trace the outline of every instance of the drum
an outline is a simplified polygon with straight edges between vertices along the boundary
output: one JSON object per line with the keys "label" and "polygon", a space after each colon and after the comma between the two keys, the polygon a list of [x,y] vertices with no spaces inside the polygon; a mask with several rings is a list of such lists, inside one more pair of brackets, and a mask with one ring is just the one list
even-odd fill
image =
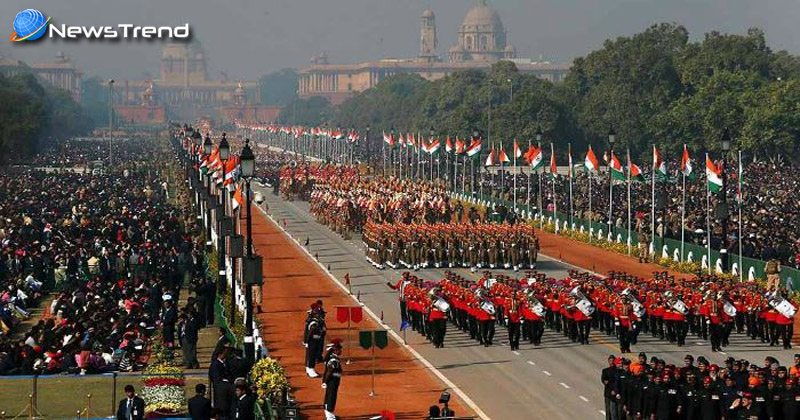
{"label": "drum", "polygon": [[538,302],[532,306],[532,310],[536,315],[540,317],[544,317],[546,314],[546,309],[543,304],[542,304]]}
{"label": "drum", "polygon": [[792,318],[796,313],[796,309],[790,302],[786,300],[781,297],[777,297],[770,300],[770,305],[778,311],[782,315],[788,318]]}
{"label": "drum", "polygon": [[437,308],[439,311],[446,312],[450,309],[450,306],[448,302],[443,299],[439,298],[433,303],[433,306]]}
{"label": "drum", "polygon": [[688,314],[689,310],[685,303],[681,300],[677,300],[673,305],[673,309],[680,313],[684,315]]}
{"label": "drum", "polygon": [[586,316],[588,317],[592,315],[595,311],[595,306],[587,299],[582,299],[576,303],[576,307]]}
{"label": "drum", "polygon": [[639,302],[634,300],[632,303],[633,311],[635,315],[639,318],[643,318],[646,312],[646,310],[644,306],[640,303]]}
{"label": "drum", "polygon": [[480,308],[486,312],[491,315],[495,315],[496,311],[495,307],[493,303],[488,301],[485,301],[481,303]]}
{"label": "drum", "polygon": [[737,311],[733,304],[728,301],[725,301],[723,305],[723,310],[727,315],[731,317],[735,317],[737,313]]}
{"label": "drum", "polygon": [[497,280],[494,278],[490,278],[485,281],[485,286],[483,286],[487,289],[490,289],[493,285],[497,283]]}

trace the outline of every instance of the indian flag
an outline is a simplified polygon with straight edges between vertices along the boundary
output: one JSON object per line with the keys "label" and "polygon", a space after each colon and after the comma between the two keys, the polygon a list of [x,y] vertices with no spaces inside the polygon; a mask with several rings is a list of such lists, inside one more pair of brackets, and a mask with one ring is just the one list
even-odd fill
{"label": "indian flag", "polygon": [[644,182],[644,177],[640,167],[631,161],[630,154],[628,154],[628,165],[629,175],[632,182]]}
{"label": "indian flag", "polygon": [[536,170],[543,165],[543,153],[541,148],[536,146],[530,146],[528,151],[526,152],[525,157],[526,160],[531,167],[532,170]]}
{"label": "indian flag", "polygon": [[393,134],[391,134],[387,135],[384,131],[383,136],[384,142],[391,148],[393,148],[395,144],[395,139]]}
{"label": "indian flag", "polygon": [[610,159],[610,167],[612,180],[616,180],[623,181],[626,179],[623,170],[621,163],[615,154],[612,151]]}
{"label": "indian flag", "polygon": [[597,173],[599,168],[599,164],[598,160],[591,147],[589,146],[585,159],[584,165],[586,169],[590,172]]}
{"label": "indian flag", "polygon": [[474,138],[469,146],[466,151],[466,153],[469,157],[473,157],[480,154],[481,150],[481,139],[479,138]]}
{"label": "indian flag", "polygon": [[454,151],[454,147],[452,142],[449,136],[446,137],[445,145],[445,149],[446,153],[453,153]]}
{"label": "indian flag", "polygon": [[693,164],[688,151],[686,144],[684,144],[683,152],[681,162],[680,169],[683,175],[688,178],[692,179],[694,175],[693,172]]}
{"label": "indian flag", "polygon": [[653,172],[656,179],[662,179],[662,180],[667,178],[667,169],[666,164],[659,152],[655,146],[653,146]]}
{"label": "indian flag", "polygon": [[550,163],[549,174],[552,178],[556,178],[558,177],[558,173],[555,154],[554,152],[552,142],[551,145],[551,156]]}
{"label": "indian flag", "polygon": [[708,154],[706,154],[706,173],[709,192],[716,193],[722,190],[723,185],[721,168],[717,167],[714,163],[710,158]]}
{"label": "indian flag", "polygon": [[520,148],[516,139],[515,138],[513,145],[513,157],[515,161],[521,157],[522,156],[522,152]]}
{"label": "indian flag", "polygon": [[485,161],[484,165],[488,167],[490,166],[494,166],[496,164],[495,159],[495,152],[493,148],[490,151],[490,152]]}
{"label": "indian flag", "polygon": [[504,149],[504,146],[501,146],[499,150],[498,157],[498,162],[499,160],[501,166],[506,163],[510,162],[510,160],[507,155]]}
{"label": "indian flag", "polygon": [[432,155],[438,152],[440,148],[440,143],[439,139],[433,139],[424,149],[428,154]]}

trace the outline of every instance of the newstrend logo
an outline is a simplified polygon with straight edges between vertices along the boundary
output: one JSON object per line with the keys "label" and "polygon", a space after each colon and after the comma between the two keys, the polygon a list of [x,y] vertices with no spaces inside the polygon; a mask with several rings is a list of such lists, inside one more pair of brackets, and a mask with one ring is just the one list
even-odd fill
{"label": "newstrend logo", "polygon": [[190,39],[190,28],[188,23],[176,27],[166,26],[161,27],[151,26],[139,26],[131,24],[120,24],[112,26],[78,26],[61,24],[57,25],[51,23],[51,18],[46,16],[41,12],[35,9],[26,9],[17,14],[13,22],[14,32],[9,39],[14,42],[38,40],[46,34],[50,38],[59,38],[69,40],[87,39],[106,40],[131,39]]}
{"label": "newstrend logo", "polygon": [[27,9],[18,13],[15,18],[13,23],[14,31],[9,39],[13,42],[34,41],[41,38],[44,34],[51,19],[45,16],[42,12],[34,9]]}

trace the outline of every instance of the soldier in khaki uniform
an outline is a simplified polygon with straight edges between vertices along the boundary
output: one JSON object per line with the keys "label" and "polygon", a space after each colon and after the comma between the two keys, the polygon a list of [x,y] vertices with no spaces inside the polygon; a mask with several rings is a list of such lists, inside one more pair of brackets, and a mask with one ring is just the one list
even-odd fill
{"label": "soldier in khaki uniform", "polygon": [[649,262],[649,240],[648,236],[644,230],[641,227],[638,232],[637,240],[638,242],[638,253],[639,263]]}

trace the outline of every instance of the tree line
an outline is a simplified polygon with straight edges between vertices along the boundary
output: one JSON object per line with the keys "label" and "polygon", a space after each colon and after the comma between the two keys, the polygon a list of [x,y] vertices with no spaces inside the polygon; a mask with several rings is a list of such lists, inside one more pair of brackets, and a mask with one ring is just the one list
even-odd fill
{"label": "tree line", "polygon": [[670,23],[655,24],[639,34],[606,41],[601,48],[575,60],[563,82],[553,83],[519,72],[513,63],[501,60],[488,71],[472,70],[454,73],[436,81],[427,81],[416,75],[403,74],[391,77],[335,107],[322,98],[296,99],[286,104],[279,122],[309,125],[326,124],[363,131],[369,125],[376,132],[394,127],[399,131],[428,133],[431,128],[438,134],[467,136],[475,129],[494,143],[504,142],[507,150],[514,138],[526,145],[541,127],[546,142],[554,141],[558,150],[565,151],[567,142],[582,148],[589,144],[605,149],[607,135],[612,128],[616,133],[617,147],[629,147],[634,155],[647,156],[653,143],[673,155],[677,155],[685,142],[694,150],[719,150],[723,131],[728,129],[735,143],[744,150],[764,155],[797,153],[800,140],[800,57],[769,48],[762,30],[751,29],[744,34],[707,33],[702,40],[690,41],[688,31],[682,26]]}
{"label": "tree line", "polygon": [[9,77],[0,74],[0,149],[0,163],[9,164],[24,163],[25,157],[35,154],[40,144],[51,138],[59,139],[84,134],[92,130],[93,124],[79,104],[75,102],[69,93],[39,81],[31,72],[22,72]]}

